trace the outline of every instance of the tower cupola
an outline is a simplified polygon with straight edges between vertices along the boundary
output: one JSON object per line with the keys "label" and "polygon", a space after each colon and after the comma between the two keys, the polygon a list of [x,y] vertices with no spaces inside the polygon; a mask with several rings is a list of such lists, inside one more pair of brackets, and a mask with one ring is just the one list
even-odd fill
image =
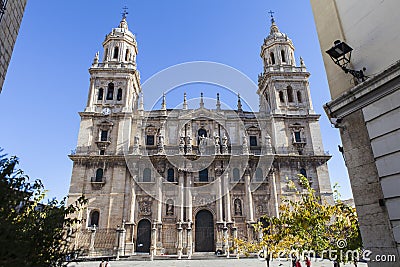
{"label": "tower cupola", "polygon": [[126,20],[126,16],[124,15],[118,26],[111,31],[105,38],[103,44],[104,50],[103,63],[119,63],[132,64],[136,67],[136,57],[138,52],[136,39],[134,34],[129,30],[128,24]]}
{"label": "tower cupola", "polygon": [[271,14],[271,22],[270,31],[269,35],[265,38],[262,46],[260,55],[264,63],[264,67],[276,66],[283,65],[287,65],[296,66],[294,55],[294,51],[295,49],[291,39],[284,33],[281,32],[276,24],[274,18]]}

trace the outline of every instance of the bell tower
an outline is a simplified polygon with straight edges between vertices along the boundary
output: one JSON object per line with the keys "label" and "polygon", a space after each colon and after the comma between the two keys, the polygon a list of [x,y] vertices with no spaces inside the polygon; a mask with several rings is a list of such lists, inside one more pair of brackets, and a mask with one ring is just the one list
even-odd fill
{"label": "bell tower", "polygon": [[271,21],[270,32],[261,47],[261,51],[260,55],[263,62],[263,73],[259,75],[258,81],[259,83],[260,111],[275,114],[295,114],[299,115],[304,114],[313,113],[308,81],[310,74],[306,69],[303,59],[300,57],[300,66],[297,66],[294,54],[295,48],[291,39],[286,34],[281,32],[276,24],[273,16],[271,14]]}
{"label": "bell tower", "polygon": [[89,70],[90,76],[90,87],[87,105],[85,112],[106,113],[111,113],[132,112],[137,111],[139,95],[141,91],[140,82],[140,74],[136,67],[136,57],[138,53],[136,38],[134,34],[129,31],[128,24],[126,20],[126,12],[124,11],[122,19],[117,27],[107,34],[103,43],[103,60],[101,63],[99,57],[99,52],[96,53],[92,66]]}

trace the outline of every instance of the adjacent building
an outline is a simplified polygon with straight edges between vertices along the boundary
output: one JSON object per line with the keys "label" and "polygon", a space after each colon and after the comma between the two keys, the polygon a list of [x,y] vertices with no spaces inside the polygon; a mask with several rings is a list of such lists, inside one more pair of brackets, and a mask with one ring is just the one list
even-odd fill
{"label": "adjacent building", "polygon": [[138,47],[136,37],[130,32],[125,16],[119,25],[108,34],[103,43],[104,52],[102,58],[97,53],[90,69],[90,84],[87,105],[84,111],[80,113],[81,121],[76,152],[70,155],[73,165],[69,196],[70,203],[83,193],[89,200],[87,207],[80,216],[85,221],[75,241],[90,255],[111,255],[117,251],[121,256],[138,253],[186,255],[190,257],[194,252],[214,252],[227,253],[234,237],[258,239],[252,226],[263,214],[276,215],[282,198],[295,198],[296,194],[293,185],[302,190],[298,183],[298,173],[305,175],[323,200],[332,203],[333,199],[327,166],[330,156],[324,152],[319,126],[319,116],[313,110],[308,79],[310,75],[302,59],[296,64],[293,41],[280,31],[273,20],[268,34],[261,47],[263,71],[258,78],[258,91],[253,94],[260,99],[260,110],[252,112],[243,110],[239,95],[236,109],[223,109],[217,91],[215,107],[207,107],[201,93],[197,108],[188,108],[186,95],[182,93],[182,109],[167,109],[168,94],[163,96],[160,108],[156,110],[144,110],[142,96],[153,92],[142,92],[140,77],[136,62]]}
{"label": "adjacent building", "polygon": [[1,93],[3,85],[6,75],[9,63],[10,62],[14,46],[19,30],[20,26],[23,16],[27,0],[0,0],[0,93]]}
{"label": "adjacent building", "polygon": [[[398,22],[399,1],[393,0],[378,1],[372,0],[361,1],[351,0],[311,0],[312,6],[332,99],[325,107],[326,113],[336,127],[340,130],[345,160],[347,166],[360,225],[364,246],[373,252],[372,260],[377,255],[395,255],[397,260],[395,263],[371,262],[369,266],[399,266],[400,240],[400,95],[400,29]],[[356,79],[336,65],[325,51],[329,50],[336,40],[344,42],[353,49],[347,68],[360,72],[364,68],[365,79]]]}

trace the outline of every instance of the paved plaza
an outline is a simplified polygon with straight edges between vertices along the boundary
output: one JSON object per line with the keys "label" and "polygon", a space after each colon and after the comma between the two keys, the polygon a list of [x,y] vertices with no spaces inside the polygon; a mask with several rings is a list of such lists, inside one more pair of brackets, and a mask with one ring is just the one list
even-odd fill
{"label": "paved plaza", "polygon": [[[123,266],[140,266],[147,267],[145,266],[158,267],[211,267],[215,266],[220,267],[237,267],[241,266],[250,267],[265,267],[267,263],[254,259],[215,259],[211,260],[166,260],[144,261],[110,261],[110,267]],[[101,261],[94,261],[90,262],[71,263],[69,266],[72,267],[98,267]],[[291,263],[288,261],[275,261],[270,264],[271,267],[292,267]],[[322,262],[312,262],[312,267],[329,267],[333,266],[333,263],[328,261],[324,261]],[[365,267],[368,265],[364,263],[361,263],[357,265],[360,267]],[[353,264],[348,264],[340,266],[347,267],[354,266]],[[306,266],[305,265],[302,261],[302,266]]]}

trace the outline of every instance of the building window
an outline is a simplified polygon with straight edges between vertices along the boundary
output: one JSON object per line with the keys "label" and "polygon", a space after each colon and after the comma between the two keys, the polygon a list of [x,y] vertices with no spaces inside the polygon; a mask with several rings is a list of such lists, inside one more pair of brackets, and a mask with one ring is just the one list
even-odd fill
{"label": "building window", "polygon": [[103,176],[104,172],[102,168],[100,168],[96,170],[95,181],[96,182],[102,182],[103,178]]}
{"label": "building window", "polygon": [[98,92],[98,98],[96,99],[100,100],[103,100],[104,90],[103,88],[100,88]]}
{"label": "building window", "polygon": [[255,136],[250,136],[250,146],[257,146],[257,137]]}
{"label": "building window", "polygon": [[143,182],[151,182],[151,170],[149,168],[145,168],[143,172]]}
{"label": "building window", "polygon": [[199,181],[202,182],[208,182],[208,169],[204,169],[200,171],[199,172]]}
{"label": "building window", "polygon": [[263,172],[261,168],[257,168],[256,171],[255,175],[256,181],[262,181],[264,179],[263,174]]}
{"label": "building window", "polygon": [[107,95],[106,100],[111,100],[113,99],[114,89],[114,85],[113,83],[109,83],[108,86]]}
{"label": "building window", "polygon": [[240,173],[238,168],[234,168],[233,171],[233,181],[240,181]]}
{"label": "building window", "polygon": [[303,168],[300,169],[300,174],[304,176],[305,177],[307,177],[307,173],[305,169]]}
{"label": "building window", "polygon": [[121,101],[122,99],[122,89],[120,89],[122,88],[118,89],[117,94],[117,101]]}
{"label": "building window", "polygon": [[173,168],[169,168],[167,172],[167,181],[170,182],[174,182],[175,180],[174,174],[174,170]]}
{"label": "building window", "polygon": [[282,62],[286,62],[285,54],[284,50],[281,50],[281,52]]}
{"label": "building window", "polygon": [[119,49],[116,45],[116,47],[114,49],[113,59],[118,59]]}
{"label": "building window", "polygon": [[285,103],[284,95],[282,91],[279,91],[279,98],[281,103]]}
{"label": "building window", "polygon": [[147,135],[146,138],[146,145],[154,145],[154,135]]}
{"label": "building window", "polygon": [[271,64],[275,64],[275,57],[273,52],[271,52],[270,55],[271,60]]}
{"label": "building window", "polygon": [[101,155],[105,155],[105,150],[100,150],[99,154]]}
{"label": "building window", "polygon": [[108,141],[108,131],[104,130],[101,131],[100,141]]}
{"label": "building window", "polygon": [[126,61],[128,61],[130,57],[130,53],[129,49],[126,49],[125,60]]}
{"label": "building window", "polygon": [[300,131],[295,131],[294,133],[295,141],[296,143],[300,143],[301,141],[301,135]]}
{"label": "building window", "polygon": [[92,211],[90,216],[90,220],[89,227],[98,226],[99,224],[99,211]]}
{"label": "building window", "polygon": [[287,87],[288,102],[294,102],[293,91],[292,87],[290,86]]}
{"label": "building window", "polygon": [[298,103],[302,103],[302,98],[301,91],[297,91],[297,97]]}

